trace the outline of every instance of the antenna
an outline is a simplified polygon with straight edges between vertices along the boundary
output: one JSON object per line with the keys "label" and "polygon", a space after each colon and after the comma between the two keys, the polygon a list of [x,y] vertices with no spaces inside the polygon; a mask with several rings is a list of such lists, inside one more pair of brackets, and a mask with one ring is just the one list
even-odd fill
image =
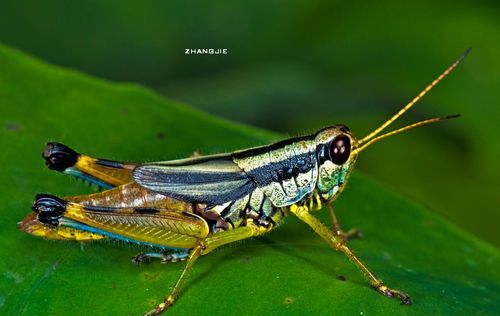
{"label": "antenna", "polygon": [[460,58],[459,58],[440,75],[419,94],[405,106],[401,110],[375,130],[360,140],[359,139],[358,144],[362,144],[368,141],[377,135],[388,126],[396,120],[412,107],[415,104],[435,86],[453,70],[469,53],[471,51],[471,47],[464,52]]}

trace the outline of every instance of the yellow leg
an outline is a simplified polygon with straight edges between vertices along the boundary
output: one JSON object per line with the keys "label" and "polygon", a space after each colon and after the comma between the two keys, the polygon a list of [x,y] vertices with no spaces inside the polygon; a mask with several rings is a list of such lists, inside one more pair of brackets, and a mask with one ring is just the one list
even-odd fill
{"label": "yellow leg", "polygon": [[352,238],[361,238],[362,236],[362,232],[357,228],[353,228],[345,232],[341,229],[340,223],[339,223],[334,210],[332,204],[327,204],[327,207],[329,211],[332,221],[332,228],[334,233],[338,236],[347,241],[348,240]]}
{"label": "yellow leg", "polygon": [[195,261],[202,255],[204,255],[223,245],[233,242],[256,236],[269,231],[271,227],[267,228],[258,226],[259,225],[254,224],[252,220],[248,220],[246,226],[240,227],[232,230],[222,231],[200,241],[196,247],[191,250],[184,269],[169,296],[166,297],[163,302],[154,309],[145,314],[146,316],[155,315],[159,315],[174,303],[178,296],[183,283],[189,270],[190,270]]}
{"label": "yellow leg", "polygon": [[372,286],[379,292],[390,297],[395,297],[401,300],[403,304],[410,305],[411,301],[408,295],[400,291],[391,289],[384,285],[382,281],[362,263],[360,259],[345,245],[345,241],[339,236],[335,234],[318,220],[318,219],[311,215],[306,207],[293,205],[290,207],[290,211],[294,214],[301,220],[307,224],[332,247],[337,250],[342,252],[361,269],[365,276]]}
{"label": "yellow leg", "polygon": [[145,316],[155,315],[159,315],[174,303],[179,294],[180,290],[189,271],[194,263],[199,257],[204,246],[201,242],[196,247],[192,249],[187,260],[186,265],[175,285],[169,296],[166,297],[163,302],[158,305],[155,309],[150,311],[145,314]]}

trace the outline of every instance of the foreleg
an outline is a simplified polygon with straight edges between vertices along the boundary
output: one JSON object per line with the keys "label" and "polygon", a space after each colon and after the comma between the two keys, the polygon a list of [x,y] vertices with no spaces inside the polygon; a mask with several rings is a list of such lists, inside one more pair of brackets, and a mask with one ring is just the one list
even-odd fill
{"label": "foreleg", "polygon": [[302,206],[292,205],[290,208],[290,212],[296,215],[301,220],[307,224],[334,249],[342,252],[361,269],[367,279],[370,283],[378,292],[390,297],[394,297],[400,299],[402,303],[407,305],[411,304],[410,298],[406,293],[389,288],[383,284],[382,280],[377,277],[347,246],[344,240],[334,233],[317,219],[309,213],[307,207]]}

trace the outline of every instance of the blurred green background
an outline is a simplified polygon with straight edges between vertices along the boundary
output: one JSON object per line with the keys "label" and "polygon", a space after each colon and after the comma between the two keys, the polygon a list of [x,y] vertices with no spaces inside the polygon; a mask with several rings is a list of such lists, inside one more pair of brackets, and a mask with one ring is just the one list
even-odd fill
{"label": "blurred green background", "polygon": [[[463,118],[412,131],[378,144],[364,152],[357,168],[393,186],[411,198],[424,203],[471,232],[499,246],[498,230],[500,198],[500,165],[498,161],[500,150],[500,88],[500,5],[493,1],[424,1],[405,3],[398,1],[374,2],[312,1],[250,1],[240,2],[218,1],[98,1],[70,2],[61,0],[37,2],[25,1],[2,1],[0,5],[0,42],[20,49],[51,63],[68,67],[115,81],[135,82],[150,86],[166,96],[229,119],[262,127],[288,135],[296,135],[314,131],[324,126],[341,122],[347,125],[359,136],[364,136],[416,95],[467,48],[472,47],[472,53],[462,65],[394,126],[399,126],[430,117],[459,113]],[[204,56],[184,55],[184,48],[227,48],[230,54],[222,56]]]}

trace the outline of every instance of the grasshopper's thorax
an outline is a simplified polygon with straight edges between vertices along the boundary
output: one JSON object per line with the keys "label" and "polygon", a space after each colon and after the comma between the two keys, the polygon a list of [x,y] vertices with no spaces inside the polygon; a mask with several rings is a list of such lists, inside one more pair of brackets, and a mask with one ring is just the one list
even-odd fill
{"label": "grasshopper's thorax", "polygon": [[[321,203],[332,200],[342,189],[353,167],[357,155],[353,149],[358,143],[346,126],[337,125],[320,130],[316,134],[283,141],[272,145],[233,154],[233,161],[256,183],[256,187],[251,194],[235,201],[230,207],[223,205],[213,208],[223,219],[228,220],[236,226],[245,218],[249,218],[252,213],[256,214],[255,218],[270,220],[277,223],[282,216],[281,212],[291,205],[296,204],[308,205],[310,209],[320,208]],[[240,209],[244,209],[247,211],[242,213]],[[240,214],[246,214],[243,218]]]}
{"label": "grasshopper's thorax", "polygon": [[331,201],[337,197],[339,193],[343,190],[355,163],[358,154],[352,149],[357,147],[357,140],[345,125],[337,125],[335,126],[326,128],[318,132],[315,137],[318,167],[318,179],[316,185],[315,192],[320,196],[323,201]]}

